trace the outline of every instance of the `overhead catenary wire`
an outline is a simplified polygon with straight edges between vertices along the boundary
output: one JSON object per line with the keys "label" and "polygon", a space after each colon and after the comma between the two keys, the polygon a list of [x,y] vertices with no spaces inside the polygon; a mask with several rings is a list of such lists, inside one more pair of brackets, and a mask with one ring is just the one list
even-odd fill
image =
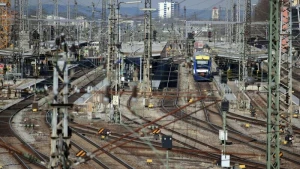
{"label": "overhead catenary wire", "polygon": [[[175,113],[200,100],[204,98],[203,97],[199,97],[199,98],[181,107],[174,111],[170,112],[163,116],[146,124],[139,128],[133,131],[136,132],[137,132],[146,127],[166,117]],[[93,155],[91,157],[99,155],[101,155],[97,152],[101,151],[102,153],[102,149],[108,147],[109,146],[116,143],[117,142],[121,140],[126,137],[131,135],[135,133],[131,132],[117,139],[110,142],[102,147],[103,148],[101,149],[96,150],[92,152]],[[161,128],[162,128],[179,120],[185,117],[191,115],[189,114],[185,114],[187,115],[180,117],[182,118],[178,118],[175,120],[162,126]],[[110,151],[118,147],[126,144],[132,140],[138,139],[136,138],[132,138],[134,139],[129,139],[129,141],[127,141],[114,147],[109,149],[109,151]],[[220,101],[216,101],[216,102],[210,104],[205,107],[207,107],[215,104]],[[85,159],[85,162],[90,160],[92,158],[88,157],[90,158]],[[204,108],[199,109],[200,110]]]}

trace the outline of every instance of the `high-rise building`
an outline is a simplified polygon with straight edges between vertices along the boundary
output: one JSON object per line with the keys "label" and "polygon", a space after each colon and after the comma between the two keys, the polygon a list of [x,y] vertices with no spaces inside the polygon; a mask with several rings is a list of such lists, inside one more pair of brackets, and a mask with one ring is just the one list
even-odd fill
{"label": "high-rise building", "polygon": [[169,18],[175,17],[179,17],[179,3],[177,2],[170,2],[164,1],[166,2],[160,2],[158,3],[159,17],[164,19]]}
{"label": "high-rise building", "polygon": [[212,20],[219,20],[219,9],[215,7],[212,9]]}

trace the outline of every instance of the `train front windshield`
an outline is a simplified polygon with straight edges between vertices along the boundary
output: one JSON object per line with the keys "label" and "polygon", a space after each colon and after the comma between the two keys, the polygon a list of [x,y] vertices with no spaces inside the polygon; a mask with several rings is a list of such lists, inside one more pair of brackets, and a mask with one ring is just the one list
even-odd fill
{"label": "train front windshield", "polygon": [[208,61],[206,60],[197,60],[197,65],[208,65]]}
{"label": "train front windshield", "polygon": [[197,60],[197,68],[200,68],[204,66],[209,66],[208,63],[209,65],[208,60]]}

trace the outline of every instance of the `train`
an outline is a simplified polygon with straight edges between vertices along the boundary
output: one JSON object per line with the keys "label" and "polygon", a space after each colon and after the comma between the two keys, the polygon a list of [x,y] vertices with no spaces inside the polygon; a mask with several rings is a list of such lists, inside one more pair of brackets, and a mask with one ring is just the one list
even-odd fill
{"label": "train", "polygon": [[194,52],[193,59],[193,76],[195,81],[200,82],[209,81],[207,82],[212,81],[213,76],[212,73],[212,60],[211,55],[210,57],[207,53],[200,51],[201,52],[196,51],[198,52]]}

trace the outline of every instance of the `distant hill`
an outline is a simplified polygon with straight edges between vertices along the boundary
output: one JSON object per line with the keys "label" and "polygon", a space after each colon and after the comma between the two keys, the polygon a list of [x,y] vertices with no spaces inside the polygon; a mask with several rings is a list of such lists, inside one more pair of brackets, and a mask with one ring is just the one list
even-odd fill
{"label": "distant hill", "polygon": [[[211,16],[212,10],[203,10],[191,9],[187,9],[187,19],[190,20],[210,20]],[[120,13],[124,15],[125,14],[130,17],[131,16],[142,15],[144,11],[140,11],[140,9],[136,7],[123,7],[120,9]],[[86,6],[78,5],[78,16],[86,16],[87,18],[91,18],[92,16],[91,8]],[[54,5],[50,4],[43,4],[43,14],[50,15],[54,13],[53,9]],[[59,5],[59,15],[63,17],[67,17],[67,6],[65,5]],[[29,15],[35,15],[36,13],[36,6],[30,6],[28,7]],[[226,16],[226,12],[225,10],[221,10],[219,11],[220,15],[220,20],[225,20]],[[101,8],[96,8],[95,18],[97,18],[97,19],[101,17]],[[75,15],[74,5],[71,5],[71,17]],[[153,18],[157,18],[158,16],[158,12],[153,12]],[[109,14],[109,9],[107,9],[107,17]],[[183,17],[183,10],[181,10],[181,14]],[[195,16],[196,13],[196,18]]]}
{"label": "distant hill", "polygon": [[[86,6],[78,5],[77,8],[78,8],[78,12],[77,15],[80,16],[85,16],[89,18],[93,17],[92,16],[92,10],[90,7]],[[120,12],[129,16],[133,16],[135,15],[142,14],[142,12],[136,7],[122,7]],[[43,14],[50,15],[54,14],[54,9],[53,11],[54,5],[50,4],[43,4]],[[67,6],[65,5],[59,5],[58,7],[59,15],[63,17],[67,17]],[[35,15],[37,7],[35,6],[29,6],[28,9],[30,15]],[[95,11],[96,11],[94,15],[95,15],[95,18],[100,18],[101,16],[101,10],[100,8],[96,8]],[[72,5],[70,6],[71,10],[71,17],[75,15],[74,5]],[[109,9],[107,9],[107,17],[109,13]]]}

